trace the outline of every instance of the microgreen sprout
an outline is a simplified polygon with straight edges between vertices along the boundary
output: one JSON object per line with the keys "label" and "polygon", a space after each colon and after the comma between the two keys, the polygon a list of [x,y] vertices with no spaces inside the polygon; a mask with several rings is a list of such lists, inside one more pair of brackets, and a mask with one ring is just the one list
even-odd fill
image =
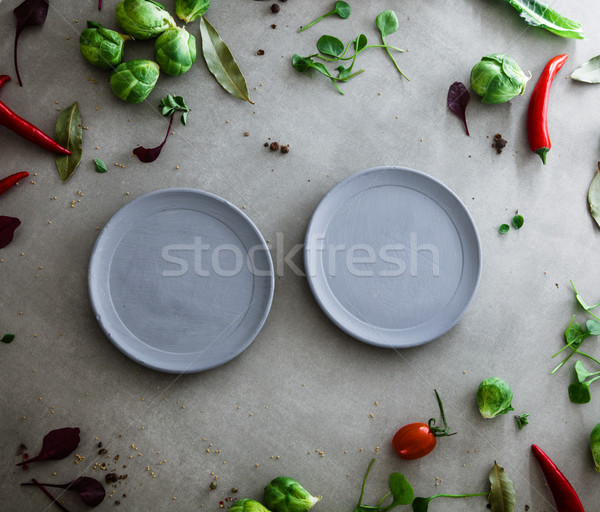
{"label": "microgreen sprout", "polygon": [[522,215],[518,214],[516,214],[513,218],[512,220],[512,224],[515,229],[519,229],[523,226],[524,222],[524,218]]}
{"label": "microgreen sprout", "polygon": [[515,415],[515,419],[519,430],[522,430],[524,426],[529,424],[529,419],[528,421],[529,414],[527,413],[523,413],[525,414]]}
{"label": "microgreen sprout", "polygon": [[501,234],[505,234],[509,232],[510,228],[511,227],[507,224],[503,224],[499,226],[498,231]]}
{"label": "microgreen sprout", "polygon": [[298,32],[302,32],[327,17],[336,14],[342,19],[346,19],[350,16],[351,8],[349,4],[343,1],[336,1],[335,5],[333,10],[321,16],[315,20],[303,27],[298,30]]}
{"label": "microgreen sprout", "polygon": [[168,95],[164,98],[162,98],[159,107],[163,116],[168,116],[172,115],[176,111],[182,111],[181,121],[183,125],[187,125],[187,115],[190,109],[186,104],[182,96],[176,96]]}

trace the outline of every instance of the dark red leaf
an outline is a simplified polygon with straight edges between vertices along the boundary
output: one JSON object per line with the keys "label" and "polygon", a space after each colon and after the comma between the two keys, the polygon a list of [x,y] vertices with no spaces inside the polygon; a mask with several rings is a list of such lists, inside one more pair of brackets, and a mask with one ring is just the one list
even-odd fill
{"label": "dark red leaf", "polygon": [[165,137],[162,143],[158,146],[154,148],[145,148],[141,146],[134,149],[133,152],[138,158],[141,162],[148,163],[155,161],[159,156],[162,149],[166,142],[171,129],[172,124],[174,116],[174,112],[170,118],[169,126]]}
{"label": "dark red leaf", "polygon": [[13,240],[14,232],[20,225],[21,221],[17,218],[5,216],[0,216],[0,249],[6,246]]}
{"label": "dark red leaf", "polygon": [[65,428],[57,429],[50,432],[44,437],[42,449],[37,457],[22,462],[16,465],[20,466],[24,464],[46,460],[58,460],[63,459],[72,453],[78,447],[80,440],[80,429],[67,427]]}
{"label": "dark red leaf", "polygon": [[31,483],[23,483],[20,485],[27,486],[34,485],[60,488],[72,491],[77,492],[85,504],[91,507],[99,505],[104,499],[106,492],[101,482],[91,477],[80,477],[73,481],[63,484],[52,484],[35,482]]}
{"label": "dark red leaf", "polygon": [[463,122],[467,135],[469,135],[466,119],[466,109],[470,99],[470,95],[465,85],[461,82],[454,82],[449,88],[447,100],[448,106],[452,112],[456,114]]}
{"label": "dark red leaf", "polygon": [[102,0],[99,0],[98,6],[98,10],[100,11],[102,7]]}
{"label": "dark red leaf", "polygon": [[15,19],[16,31],[14,49],[14,60],[16,73],[19,84],[22,86],[22,82],[19,73],[17,61],[17,49],[19,37],[23,29],[28,26],[42,25],[45,21],[49,7],[48,0],[26,0],[13,10]]}

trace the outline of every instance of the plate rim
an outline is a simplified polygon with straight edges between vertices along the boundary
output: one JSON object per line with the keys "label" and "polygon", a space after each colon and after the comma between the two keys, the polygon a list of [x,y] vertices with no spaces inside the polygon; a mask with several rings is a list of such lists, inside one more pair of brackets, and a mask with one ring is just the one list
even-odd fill
{"label": "plate rim", "polygon": [[[271,309],[274,295],[275,281],[274,265],[270,251],[265,239],[255,223],[237,206],[220,196],[204,190],[187,187],[175,187],[154,190],[141,195],[119,208],[109,219],[100,232],[92,248],[89,259],[87,280],[88,288],[88,293],[95,318],[103,333],[116,348],[134,362],[150,369],[167,373],[175,373],[179,374],[198,373],[216,368],[223,365],[236,358],[250,346],[263,328]],[[166,194],[182,194],[193,194],[201,198],[209,198],[216,201],[233,210],[248,226],[254,233],[264,250],[268,264],[269,279],[268,296],[264,310],[255,328],[251,333],[246,342],[240,345],[240,348],[227,358],[209,366],[184,368],[166,368],[152,362],[146,361],[127,350],[127,343],[116,339],[115,335],[106,328],[99,311],[100,298],[96,296],[99,292],[95,290],[93,283],[95,269],[98,265],[97,260],[104,239],[108,234],[112,225],[120,220],[136,203]],[[112,304],[111,298],[106,300]]]}
{"label": "plate rim", "polygon": [[[452,329],[462,318],[471,305],[474,299],[479,286],[482,273],[482,251],[481,242],[477,228],[472,216],[464,203],[454,191],[438,179],[422,171],[403,166],[387,165],[389,166],[377,166],[358,171],[345,178],[331,188],[321,200],[313,212],[306,231],[303,253],[306,277],[313,296],[321,309],[336,326],[357,340],[377,347],[395,349],[409,348],[423,345],[441,337]],[[420,341],[406,344],[388,343],[383,343],[363,335],[342,322],[325,302],[324,298],[317,291],[316,275],[312,276],[311,259],[309,255],[311,233],[318,219],[319,212],[337,191],[349,182],[371,173],[389,171],[391,170],[415,175],[432,182],[453,198],[463,211],[469,225],[472,229],[476,243],[476,249],[477,269],[472,289],[460,312],[452,322],[444,327],[443,331],[433,337],[427,337]],[[331,297],[337,298],[332,292]]]}

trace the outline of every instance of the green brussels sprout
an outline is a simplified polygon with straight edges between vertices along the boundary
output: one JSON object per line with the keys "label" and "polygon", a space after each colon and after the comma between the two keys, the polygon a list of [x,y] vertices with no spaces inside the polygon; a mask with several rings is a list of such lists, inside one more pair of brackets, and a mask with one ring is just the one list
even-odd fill
{"label": "green brussels sprout", "polygon": [[482,103],[498,104],[506,102],[518,95],[523,95],[527,82],[531,78],[526,76],[516,62],[508,56],[501,54],[492,54],[483,57],[479,63],[474,66],[471,72],[470,79],[471,86],[474,92],[482,97]]}
{"label": "green brussels sprout", "polygon": [[311,508],[319,501],[321,497],[314,497],[299,484],[298,482],[291,478],[282,476],[274,479],[264,488],[264,501],[268,508],[274,512],[306,512]]}
{"label": "green brussels sprout", "polygon": [[192,66],[196,58],[196,39],[183,28],[174,27],[167,30],[160,36],[157,39],[155,43],[155,58],[162,71],[169,75],[176,76],[186,73]]}
{"label": "green brussels sprout", "polygon": [[148,96],[153,89],[159,77],[159,65],[152,61],[143,59],[134,59],[120,64],[111,75],[110,80],[110,84],[113,91],[118,97],[129,103],[140,103]]}
{"label": "green brussels sprout", "polygon": [[161,4],[152,0],[123,0],[116,6],[116,18],[118,23],[126,33],[137,39],[148,39],[156,37],[169,28],[176,26],[174,19],[164,8]]}
{"label": "green brussels sprout", "polygon": [[85,59],[95,66],[102,69],[110,69],[118,65],[122,61],[124,44],[125,41],[132,39],[130,36],[121,34],[115,31],[107,29],[101,25],[88,20],[87,25],[88,28],[81,33],[80,38],[80,50]]}
{"label": "green brussels sprout", "polygon": [[507,383],[500,378],[492,377],[481,382],[477,390],[477,404],[480,412],[483,418],[493,418],[500,415],[508,413],[510,411],[514,410],[511,404],[513,397],[513,392]]}
{"label": "green brussels sprout", "polygon": [[202,16],[209,8],[209,0],[175,0],[175,7],[177,16],[182,20],[187,23],[195,20]]}
{"label": "green brussels sprout", "polygon": [[594,427],[591,433],[590,438],[590,446],[595,466],[595,470],[600,473],[600,423]]}
{"label": "green brussels sprout", "polygon": [[254,500],[248,499],[240,499],[233,504],[229,509],[229,512],[268,512],[270,511],[260,503]]}

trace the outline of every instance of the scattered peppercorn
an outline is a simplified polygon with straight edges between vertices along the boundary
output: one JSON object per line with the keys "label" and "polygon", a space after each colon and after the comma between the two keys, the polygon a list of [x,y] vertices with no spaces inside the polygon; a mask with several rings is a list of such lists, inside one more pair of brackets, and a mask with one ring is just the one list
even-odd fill
{"label": "scattered peppercorn", "polygon": [[280,12],[280,8],[279,5],[275,4],[272,4],[271,9],[270,7],[270,12],[273,13],[278,13]]}
{"label": "scattered peppercorn", "polygon": [[275,141],[271,143],[270,146],[269,146],[272,151],[276,151],[280,149],[280,146],[278,142]]}
{"label": "scattered peppercorn", "polygon": [[264,55],[265,53],[266,52],[262,49],[258,49],[260,50],[257,50],[256,54],[260,56]]}
{"label": "scattered peppercorn", "polygon": [[275,24],[271,24],[271,28],[274,29],[276,29],[277,25]]}
{"label": "scattered peppercorn", "polygon": [[105,477],[105,482],[108,484],[114,483],[118,481],[119,477],[116,473],[108,473]]}
{"label": "scattered peppercorn", "polygon": [[217,485],[215,481],[211,482],[209,486],[209,490],[213,490],[217,488]]}
{"label": "scattered peppercorn", "polygon": [[500,154],[507,144],[507,140],[503,139],[501,135],[497,133],[494,137],[495,144],[492,144],[492,147],[496,149],[497,153]]}
{"label": "scattered peppercorn", "polygon": [[268,141],[267,143],[266,141],[264,144],[264,147],[268,147],[269,145]]}
{"label": "scattered peppercorn", "polygon": [[286,154],[289,153],[290,149],[289,144],[287,145],[282,145],[280,149],[282,153]]}
{"label": "scattered peppercorn", "polygon": [[100,449],[98,453],[99,455],[103,455],[109,452],[108,451],[108,450],[104,448],[103,448],[101,449]]}

